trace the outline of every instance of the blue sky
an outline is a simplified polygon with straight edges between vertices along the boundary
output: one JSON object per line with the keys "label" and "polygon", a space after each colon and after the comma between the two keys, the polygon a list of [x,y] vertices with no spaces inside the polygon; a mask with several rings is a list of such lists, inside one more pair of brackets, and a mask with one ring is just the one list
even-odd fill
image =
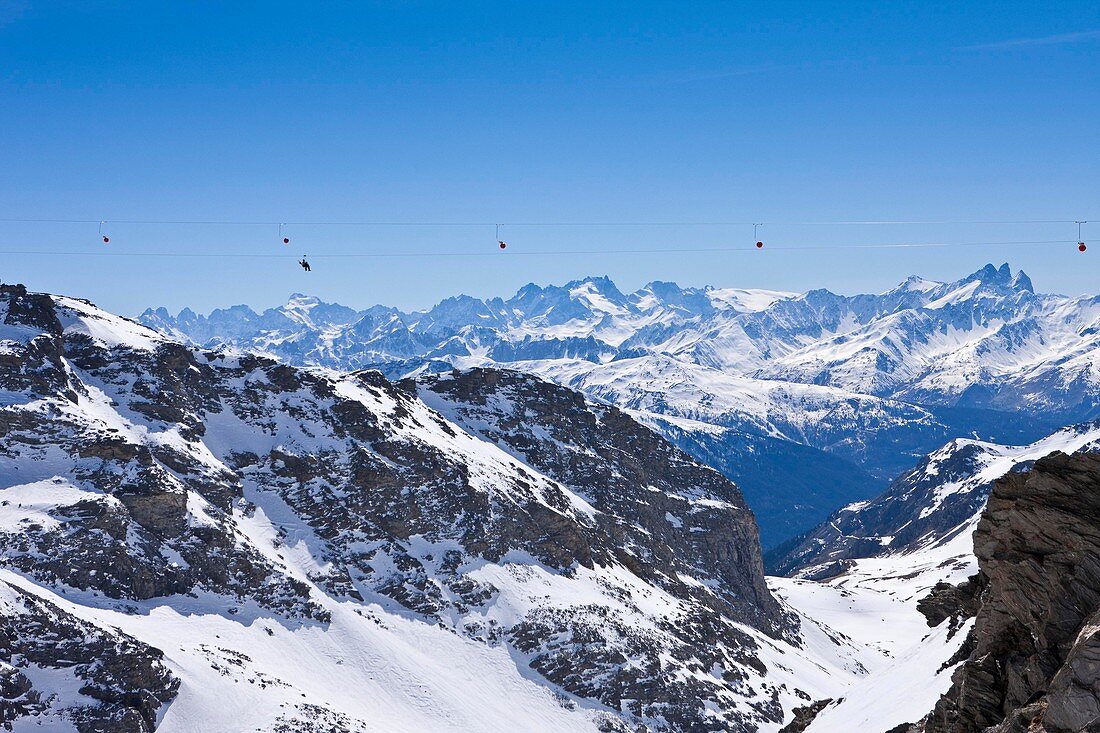
{"label": "blue sky", "polygon": [[[830,249],[830,245],[910,241],[1005,242],[1074,239],[1073,225],[768,225],[761,232],[770,247],[756,253],[750,226],[518,226],[523,222],[775,222],[860,220],[1067,220],[1100,216],[1100,5],[1094,2],[489,3],[371,2],[339,4],[134,3],[120,2],[0,2],[0,218],[279,222],[507,222],[508,253],[496,252],[492,226],[289,226],[290,247],[282,247],[275,226],[109,224],[110,245],[100,243],[95,224],[0,223],[2,253],[1,278],[40,290],[75,294],[130,315],[149,305],[203,309],[243,302],[265,308],[300,290],[360,307],[379,302],[415,309],[453,293],[508,294],[526,282],[557,282],[607,273],[626,290],[655,279],[698,285],[878,292],[912,273],[952,279],[991,261],[1026,268],[1039,289],[1075,293],[1097,290],[1100,221],[1084,227],[1094,246],[1083,256],[1070,245],[1010,245],[908,250]],[[248,257],[100,257],[103,252],[264,255]],[[308,274],[272,255],[310,255],[315,269]],[[324,258],[328,254],[379,254],[385,257]],[[686,252],[728,246],[735,252]],[[483,256],[434,257],[435,252]]]}

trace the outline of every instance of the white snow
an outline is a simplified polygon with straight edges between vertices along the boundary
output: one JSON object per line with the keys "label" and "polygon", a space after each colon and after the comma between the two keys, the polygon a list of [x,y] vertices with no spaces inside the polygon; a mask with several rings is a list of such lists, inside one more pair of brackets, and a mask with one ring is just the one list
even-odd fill
{"label": "white snow", "polygon": [[902,723],[914,723],[930,711],[941,694],[948,689],[953,666],[940,671],[940,667],[955,653],[965,638],[967,625],[948,638],[947,622],[930,630],[924,616],[916,610],[916,603],[938,582],[960,583],[978,570],[972,554],[972,537],[973,524],[947,542],[906,554],[855,560],[855,566],[837,578],[824,582],[769,577],[769,588],[799,613],[805,625],[821,624],[844,634],[868,653],[863,657],[867,672],[819,693],[815,699],[838,699],[817,716],[806,733],[848,733],[852,731],[886,731]]}
{"label": "white snow", "polygon": [[[271,730],[300,703],[316,704],[372,730],[401,730],[495,732],[503,728],[537,732],[597,730],[594,721],[583,711],[570,711],[562,707],[548,688],[529,683],[503,647],[490,647],[467,640],[429,624],[389,614],[376,605],[326,603],[334,618],[329,626],[286,624],[270,619],[245,622],[227,615],[215,604],[182,614],[167,604],[145,603],[138,615],[91,608],[52,594],[10,571],[0,570],[0,580],[46,598],[70,613],[104,627],[115,627],[164,651],[165,662],[182,681],[179,694],[163,714],[158,733]],[[309,720],[311,712],[296,713]]]}
{"label": "white snow", "polygon": [[62,507],[70,506],[81,501],[91,500],[118,505],[118,500],[114,497],[76,487],[66,478],[58,477],[53,479],[0,488],[0,532],[18,532],[30,525],[37,525],[46,531],[59,526],[60,522],[51,515],[52,511]]}
{"label": "white snow", "polygon": [[764,310],[779,300],[797,297],[796,293],[791,292],[755,289],[723,288],[707,290],[707,297],[715,307],[728,309],[743,312],[754,312]]}
{"label": "white snow", "polygon": [[165,342],[165,338],[155,331],[128,319],[108,313],[80,300],[61,296],[52,296],[59,307],[58,316],[65,331],[85,334],[109,347],[120,346],[148,351]]}

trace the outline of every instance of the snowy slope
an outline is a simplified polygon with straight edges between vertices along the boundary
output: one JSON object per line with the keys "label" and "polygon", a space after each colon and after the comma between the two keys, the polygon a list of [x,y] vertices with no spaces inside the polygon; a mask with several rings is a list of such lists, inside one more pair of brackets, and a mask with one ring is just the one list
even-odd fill
{"label": "snowy slope", "polygon": [[[497,731],[504,728],[538,731],[596,731],[600,713],[580,709],[520,675],[505,649],[474,644],[440,628],[384,611],[378,604],[324,603],[332,618],[326,627],[291,624],[282,619],[260,616],[245,623],[227,614],[216,598],[199,599],[191,604],[159,600],[119,609],[101,607],[104,600],[75,593],[55,594],[9,571],[0,571],[0,587],[19,587],[100,628],[115,628],[164,652],[164,662],[180,682],[178,695],[160,714],[157,730],[167,733],[207,730],[244,731],[297,730],[396,730]],[[45,691],[60,690],[55,684],[40,684]],[[25,730],[40,730],[31,718]]]}
{"label": "snowy slope", "polygon": [[395,387],[376,374],[299,369],[248,354],[193,349],[85,303],[5,286],[0,292],[0,395],[0,623],[21,630],[30,618],[67,642],[63,658],[28,635],[1,635],[0,683],[20,688],[19,730],[47,720],[59,731],[83,719],[151,721],[164,731],[571,730],[778,730],[805,699],[830,695],[871,668],[879,652],[790,614],[766,589],[755,525],[737,488],[616,409],[523,373],[480,370]]}
{"label": "snowy slope", "polygon": [[930,629],[927,619],[916,607],[938,582],[958,584],[977,572],[970,537],[977,518],[949,541],[904,554],[854,560],[843,575],[824,581],[771,577],[768,583],[775,593],[804,617],[831,626],[879,652],[867,674],[816,700],[830,700],[806,730],[812,733],[844,733],[855,730],[884,732],[922,719],[950,686],[954,665],[946,664],[961,647],[972,620],[957,627],[944,623]]}

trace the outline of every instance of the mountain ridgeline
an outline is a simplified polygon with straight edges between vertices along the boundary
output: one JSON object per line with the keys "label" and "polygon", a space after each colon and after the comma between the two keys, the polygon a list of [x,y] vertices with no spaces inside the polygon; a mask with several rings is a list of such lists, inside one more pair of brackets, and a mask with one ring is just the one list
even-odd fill
{"label": "mountain ridgeline", "polygon": [[1079,422],[1096,416],[1099,408],[1089,367],[1100,337],[1096,322],[1097,296],[1070,297],[1036,293],[1027,274],[989,265],[957,282],[939,283],[913,277],[884,294],[845,296],[818,289],[802,294],[771,291],[682,287],[658,281],[625,295],[605,276],[554,286],[527,285],[507,300],[451,296],[427,311],[409,313],[380,305],[360,311],[295,294],[285,306],[257,313],[244,306],[216,310],[204,317],[185,309],[174,317],[163,308],[145,310],[139,321],[201,345],[227,344],[274,353],[286,362],[346,369],[372,367],[391,373],[440,360],[461,365],[463,359],[500,362],[576,360],[598,364],[660,354],[729,374],[822,386],[913,403],[1022,412],[1037,403],[1058,422]]}
{"label": "mountain ridgeline", "polygon": [[972,535],[995,480],[1009,473],[1028,469],[1036,460],[1052,453],[1090,453],[1100,451],[1100,420],[1064,428],[1029,445],[1009,446],[968,439],[957,439],[933,452],[912,469],[895,480],[887,491],[871,500],[858,502],[841,508],[813,530],[768,552],[768,568],[773,573],[822,579],[842,574],[859,558],[899,556],[946,544],[958,537]]}
{"label": "mountain ridgeline", "polygon": [[240,305],[201,316],[187,309],[175,315],[162,308],[146,310],[139,321],[173,338],[204,348],[232,348],[265,354],[291,364],[323,366],[343,370],[374,368],[393,378],[482,366],[509,367],[538,375],[624,409],[740,484],[757,513],[765,546],[776,546],[812,528],[840,505],[873,497],[930,451],[959,436],[1012,444],[1030,443],[1064,425],[1100,418],[1100,297],[1038,294],[1026,274],[990,264],[960,280],[944,283],[913,277],[883,294],[845,296],[818,289],[803,294],[727,288],[685,288],[657,281],[625,294],[606,277],[587,278],[558,286],[526,285],[509,299],[454,296],[425,311],[405,312],[381,305],[360,311],[297,294],[284,306],[259,313]]}

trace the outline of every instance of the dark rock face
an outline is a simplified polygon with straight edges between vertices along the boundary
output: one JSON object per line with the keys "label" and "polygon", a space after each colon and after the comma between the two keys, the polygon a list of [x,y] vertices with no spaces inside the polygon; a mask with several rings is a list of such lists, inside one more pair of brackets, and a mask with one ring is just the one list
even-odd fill
{"label": "dark rock face", "polygon": [[834,701],[826,698],[802,707],[795,708],[793,712],[794,714],[792,721],[782,728],[778,733],[803,733],[821,711]]}
{"label": "dark rock face", "polygon": [[403,385],[417,390],[427,402],[467,429],[498,445],[565,485],[579,489],[598,511],[599,532],[612,541],[600,544],[617,548],[616,557],[600,558],[604,562],[619,560],[641,576],[679,594],[708,600],[715,595],[674,580],[682,574],[704,581],[717,580],[722,590],[723,612],[756,619],[755,625],[780,635],[784,627],[779,607],[766,589],[756,525],[740,491],[717,471],[702,467],[672,445],[613,406],[590,404],[577,392],[517,372],[481,369],[429,377]]}
{"label": "dark rock face", "polygon": [[[218,395],[202,377],[212,375],[187,348],[167,343],[152,351],[123,348],[106,349],[81,332],[60,332],[60,319],[71,320],[74,312],[45,296],[8,292],[5,325],[34,329],[44,322],[50,330],[4,345],[9,367],[0,372],[0,388],[45,403],[44,409],[25,409],[21,403],[0,407],[0,470],[21,482],[49,482],[60,492],[73,487],[94,487],[48,524],[29,521],[20,533],[0,533],[0,549],[7,564],[39,580],[102,593],[109,598],[139,600],[191,592],[200,588],[255,601],[293,616],[322,616],[299,583],[280,574],[257,550],[239,544],[224,512],[242,495],[237,476],[202,459],[199,447],[185,438],[202,435],[201,409],[218,404]],[[118,427],[89,422],[82,408],[99,409],[122,404],[137,417],[166,427],[174,423],[180,440],[148,443]]]}
{"label": "dark rock face", "polygon": [[980,574],[976,574],[963,583],[956,585],[941,582],[936,584],[928,595],[918,601],[917,610],[926,617],[929,627],[936,627],[945,621],[949,621],[950,637],[954,634],[965,620],[972,618],[977,614],[986,578]]}
{"label": "dark rock face", "polygon": [[[581,494],[597,511],[588,544],[596,564],[620,564],[639,577],[688,602],[689,614],[664,626],[666,650],[701,671],[721,667],[728,682],[735,683],[742,677],[733,667],[753,663],[730,644],[742,636],[726,619],[741,618],[770,634],[790,639],[796,622],[785,615],[766,589],[756,527],[738,489],[718,472],[702,466],[615,407],[590,403],[577,392],[517,372],[477,369],[400,383],[442,414]],[[712,683],[685,680],[670,686],[661,671],[661,651],[649,637],[595,608],[535,614],[509,631],[517,649],[532,656],[531,667],[573,694],[595,698],[612,708],[636,708],[640,717],[665,720],[673,729],[692,730],[702,724],[688,700],[715,697]],[[627,658],[644,661],[643,665],[623,665]],[[610,649],[604,640],[610,635],[619,641]]]}
{"label": "dark rock face", "polygon": [[923,728],[928,733],[1028,732],[1039,733],[1066,733],[1097,729],[1100,713],[1100,456],[1093,454],[1066,455],[1057,453],[1037,461],[1028,473],[1013,473],[996,482],[975,535],[975,549],[986,590],[967,644],[970,654],[954,675],[951,689],[939,702]]}

